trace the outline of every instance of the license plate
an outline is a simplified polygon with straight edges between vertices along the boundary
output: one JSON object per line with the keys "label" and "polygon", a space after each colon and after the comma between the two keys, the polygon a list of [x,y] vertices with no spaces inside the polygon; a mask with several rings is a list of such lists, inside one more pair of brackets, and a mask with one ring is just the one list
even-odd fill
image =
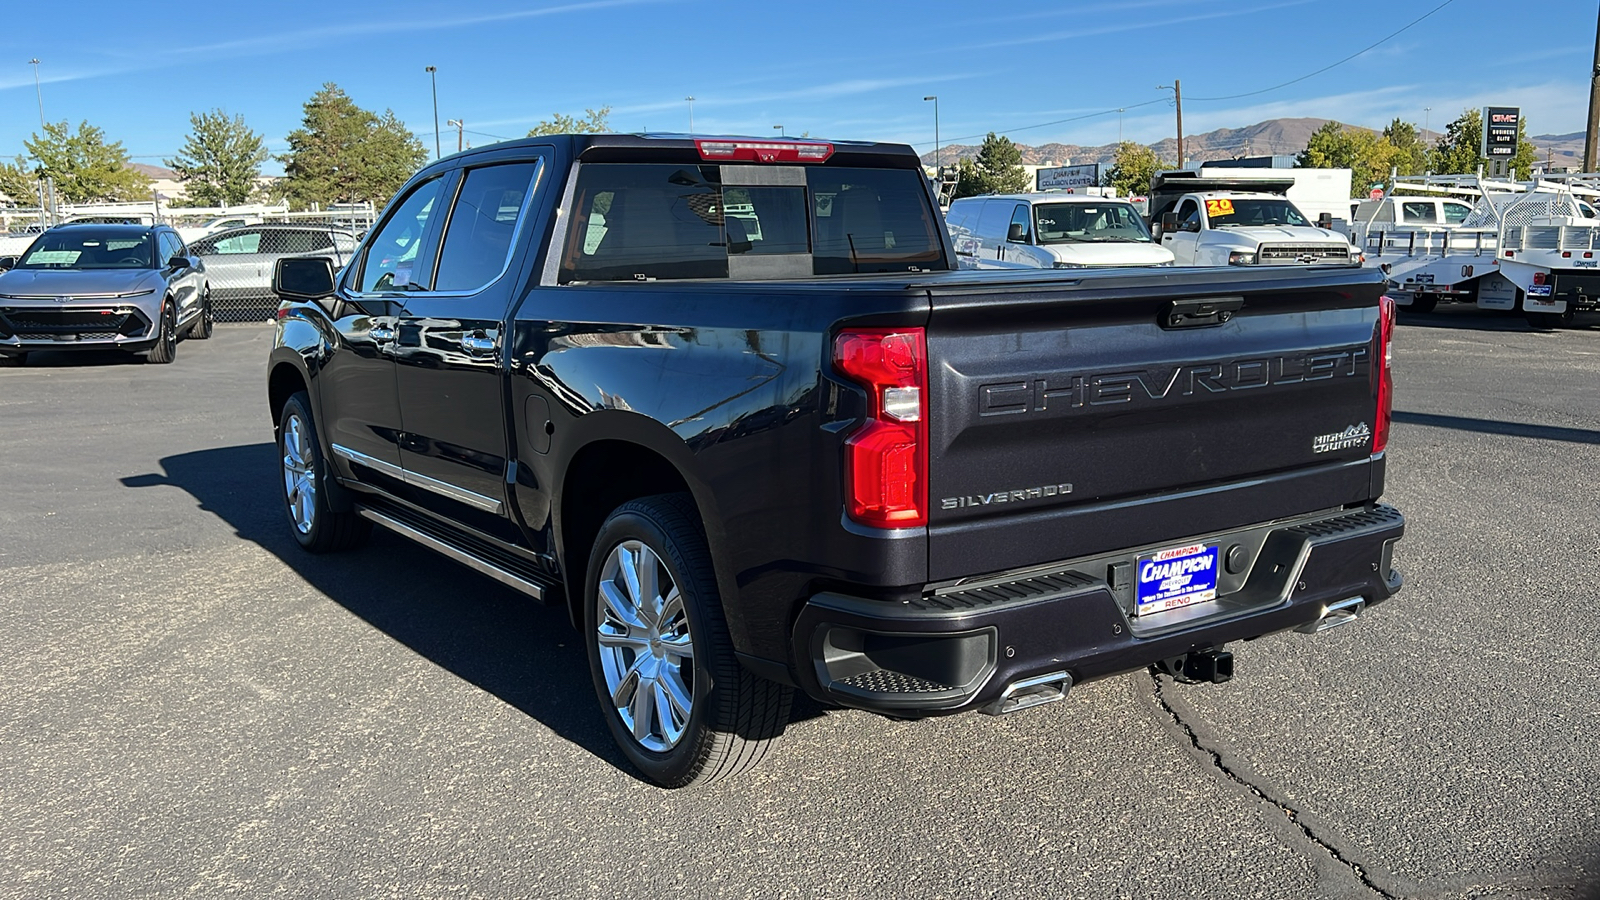
{"label": "license plate", "polygon": [[1551,297],[1554,285],[1548,284],[1537,284],[1528,286],[1526,290],[1526,295],[1532,297]]}
{"label": "license plate", "polygon": [[1136,614],[1148,614],[1215,600],[1217,596],[1219,549],[1217,545],[1190,545],[1163,550],[1139,558],[1137,574]]}

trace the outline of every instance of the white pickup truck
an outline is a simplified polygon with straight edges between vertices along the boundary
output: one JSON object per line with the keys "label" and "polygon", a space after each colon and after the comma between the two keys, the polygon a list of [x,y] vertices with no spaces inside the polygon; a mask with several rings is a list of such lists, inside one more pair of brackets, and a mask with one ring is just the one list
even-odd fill
{"label": "white pickup truck", "polygon": [[1153,180],[1150,203],[1152,224],[1158,233],[1161,246],[1171,252],[1178,266],[1359,264],[1360,256],[1345,236],[1333,229],[1328,214],[1315,224],[1282,193],[1294,182],[1253,179],[1246,183],[1198,176],[1187,172],[1159,173]]}

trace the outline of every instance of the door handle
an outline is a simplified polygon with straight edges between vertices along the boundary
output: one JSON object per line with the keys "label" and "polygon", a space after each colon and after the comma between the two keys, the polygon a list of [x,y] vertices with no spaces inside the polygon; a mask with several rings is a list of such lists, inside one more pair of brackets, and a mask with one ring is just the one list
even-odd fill
{"label": "door handle", "polygon": [[496,346],[496,341],[492,338],[481,335],[464,335],[460,340],[460,345],[465,352],[475,355],[492,352]]}
{"label": "door handle", "polygon": [[370,328],[367,335],[376,342],[381,343],[390,342],[394,340],[396,336],[396,332],[394,328],[384,325],[375,325]]}

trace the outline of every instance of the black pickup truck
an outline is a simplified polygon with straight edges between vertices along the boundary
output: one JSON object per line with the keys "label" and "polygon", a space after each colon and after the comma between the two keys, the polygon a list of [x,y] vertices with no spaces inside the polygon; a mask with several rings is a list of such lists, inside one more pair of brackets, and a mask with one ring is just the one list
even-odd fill
{"label": "black pickup truck", "polygon": [[912,718],[978,709],[1001,714],[1063,698],[1072,684],[1156,665],[1181,678],[1224,682],[1233,672],[1227,644],[1290,629],[1312,632],[1347,622],[1401,587],[1390,560],[1404,520],[1381,496],[1392,392],[1388,345],[1394,319],[1378,271],[1349,268],[960,272],[932,191],[911,149],[889,144],[642,135],[536,137],[457,154],[424,168],[397,195],[352,262],[337,276],[327,259],[283,260],[268,386],[290,526],[309,552],[352,548],[379,524],[544,602],[564,605],[582,635],[603,714],[623,751],[646,776],[668,787],[704,782],[749,768],[784,729],[794,688],[824,702]]}

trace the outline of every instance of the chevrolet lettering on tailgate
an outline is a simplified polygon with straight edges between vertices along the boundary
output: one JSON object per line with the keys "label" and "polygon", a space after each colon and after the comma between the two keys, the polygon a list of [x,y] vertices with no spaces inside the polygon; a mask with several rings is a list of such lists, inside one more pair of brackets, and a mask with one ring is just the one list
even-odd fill
{"label": "chevrolet lettering on tailgate", "polygon": [[1173,367],[1091,374],[1044,375],[1031,380],[984,384],[979,387],[979,416],[989,416],[1060,411],[1117,404],[1158,402],[1201,394],[1283,386],[1330,379],[1368,376],[1370,350],[1363,345],[1302,356],[1285,356],[1182,365]]}

